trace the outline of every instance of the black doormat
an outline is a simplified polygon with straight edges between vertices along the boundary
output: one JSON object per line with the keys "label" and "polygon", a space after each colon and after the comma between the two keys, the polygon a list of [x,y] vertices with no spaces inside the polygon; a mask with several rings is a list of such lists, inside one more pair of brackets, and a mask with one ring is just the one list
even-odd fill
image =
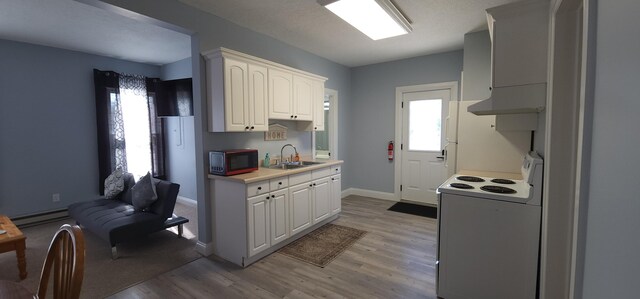
{"label": "black doormat", "polygon": [[389,211],[393,211],[397,212],[410,214],[420,216],[436,219],[437,217],[437,208],[435,207],[399,202],[388,208]]}

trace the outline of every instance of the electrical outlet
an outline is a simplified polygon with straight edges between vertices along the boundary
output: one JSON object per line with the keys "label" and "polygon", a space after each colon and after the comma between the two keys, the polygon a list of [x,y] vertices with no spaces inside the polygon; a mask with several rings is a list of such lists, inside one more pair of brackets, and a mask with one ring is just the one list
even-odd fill
{"label": "electrical outlet", "polygon": [[53,194],[52,195],[52,202],[59,202],[60,200],[60,195],[59,193],[55,193]]}

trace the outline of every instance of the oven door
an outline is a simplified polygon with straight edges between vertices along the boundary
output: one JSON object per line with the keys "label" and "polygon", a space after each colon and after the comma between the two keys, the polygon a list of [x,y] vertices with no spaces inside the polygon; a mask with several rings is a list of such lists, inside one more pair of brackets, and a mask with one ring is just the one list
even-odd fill
{"label": "oven door", "polygon": [[257,151],[242,151],[240,152],[227,152],[226,155],[225,175],[232,175],[250,172],[258,169],[258,155]]}

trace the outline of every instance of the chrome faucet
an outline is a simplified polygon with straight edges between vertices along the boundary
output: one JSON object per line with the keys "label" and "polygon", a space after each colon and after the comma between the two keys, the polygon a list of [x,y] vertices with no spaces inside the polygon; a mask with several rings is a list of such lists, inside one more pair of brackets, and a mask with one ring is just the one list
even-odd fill
{"label": "chrome faucet", "polygon": [[[280,157],[281,161],[281,164],[284,164],[285,158],[284,160],[283,152],[284,148],[288,146],[290,146],[294,149],[296,156],[298,153],[296,147],[291,144],[285,144],[281,149],[281,153]],[[288,161],[291,162],[293,161]]]}

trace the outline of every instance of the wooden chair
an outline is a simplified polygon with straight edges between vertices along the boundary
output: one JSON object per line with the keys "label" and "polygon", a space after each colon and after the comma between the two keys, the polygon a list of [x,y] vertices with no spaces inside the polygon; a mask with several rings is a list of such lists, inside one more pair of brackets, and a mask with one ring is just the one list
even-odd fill
{"label": "wooden chair", "polygon": [[41,274],[39,286],[36,295],[32,294],[21,285],[13,282],[5,281],[0,281],[0,298],[45,298],[51,272],[53,272],[53,299],[75,299],[79,298],[83,278],[84,268],[85,246],[83,233],[79,226],[64,224],[55,234],[49,248]]}

